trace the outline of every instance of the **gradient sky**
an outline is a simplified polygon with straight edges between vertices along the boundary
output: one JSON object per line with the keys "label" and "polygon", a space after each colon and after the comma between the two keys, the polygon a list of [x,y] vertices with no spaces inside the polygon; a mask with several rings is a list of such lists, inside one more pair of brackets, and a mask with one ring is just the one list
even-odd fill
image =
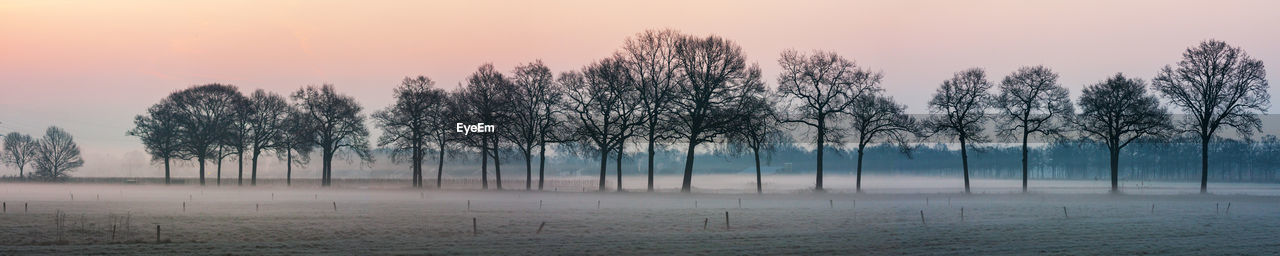
{"label": "gradient sky", "polygon": [[1075,99],[1082,86],[1120,72],[1149,80],[1161,66],[1176,62],[1184,49],[1208,38],[1223,40],[1270,64],[1271,79],[1280,71],[1280,1],[204,1],[1,1],[0,6],[0,132],[17,131],[36,135],[52,124],[73,132],[89,159],[107,159],[143,149],[136,138],[125,136],[133,117],[171,92],[193,85],[218,82],[237,85],[246,93],[259,88],[285,94],[305,85],[329,83],[363,103],[368,113],[391,103],[392,89],[406,75],[428,75],[445,87],[454,87],[480,64],[488,62],[507,72],[517,64],[542,59],[556,72],[580,67],[617,50],[628,36],[650,28],[670,28],[697,35],[717,34],[740,43],[751,61],[760,63],[772,85],[778,69],[777,56],[784,48],[833,50],[868,68],[885,72],[884,87],[913,113],[925,113],[925,103],[940,82],[963,68],[984,67],[995,80],[1024,65],[1046,65],[1058,72]]}

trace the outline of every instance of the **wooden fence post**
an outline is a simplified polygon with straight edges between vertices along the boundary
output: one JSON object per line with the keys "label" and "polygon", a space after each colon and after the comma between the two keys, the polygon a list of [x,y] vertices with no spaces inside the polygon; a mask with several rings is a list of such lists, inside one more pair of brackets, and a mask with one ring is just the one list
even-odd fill
{"label": "wooden fence post", "polygon": [[729,213],[728,211],[725,212],[726,224],[726,230],[730,230],[730,226]]}
{"label": "wooden fence post", "polygon": [[922,225],[927,226],[927,222],[926,224],[925,219],[923,212],[923,209],[922,211],[921,209],[920,214]]}

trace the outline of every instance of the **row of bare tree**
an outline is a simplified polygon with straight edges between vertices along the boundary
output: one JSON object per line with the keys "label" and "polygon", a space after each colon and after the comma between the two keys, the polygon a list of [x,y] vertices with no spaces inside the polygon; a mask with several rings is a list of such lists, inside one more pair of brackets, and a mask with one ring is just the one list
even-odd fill
{"label": "row of bare tree", "polygon": [[[16,168],[19,172],[18,179],[23,180],[30,179],[34,180],[51,181],[62,180],[70,176],[70,173],[84,164],[79,148],[73,137],[63,129],[53,126],[46,129],[45,135],[41,138],[35,139],[29,135],[13,132],[4,135],[3,147],[0,153],[0,163]],[[25,168],[30,165],[36,168],[28,176]]]}
{"label": "row of bare tree", "polygon": [[244,185],[244,159],[247,154],[251,161],[250,185],[256,185],[257,164],[263,153],[272,152],[287,162],[287,179],[290,184],[293,164],[307,161],[312,150],[319,148],[323,158],[322,185],[331,185],[332,161],[338,151],[346,150],[365,160],[371,159],[366,140],[368,133],[360,107],[353,98],[338,94],[331,85],[305,87],[291,94],[294,103],[289,103],[283,96],[258,89],[249,96],[242,95],[235,86],[208,83],[172,93],[148,109],[147,113],[135,118],[135,128],[129,131],[129,135],[139,137],[155,161],[164,163],[166,184],[170,183],[170,165],[172,160],[195,160],[200,169],[200,183],[204,186],[206,162],[216,160],[218,166],[216,183],[220,185],[222,159],[234,155],[239,166],[237,184]]}
{"label": "row of bare tree", "polygon": [[[392,161],[409,163],[415,187],[423,187],[423,163],[431,152],[437,153],[437,188],[442,177],[445,155],[450,152],[480,153],[482,186],[488,189],[490,158],[497,189],[502,189],[501,155],[514,150],[526,165],[526,190],[533,190],[534,154],[538,154],[538,190],[542,189],[549,144],[567,153],[599,158],[599,189],[605,190],[609,157],[616,161],[617,190],[622,190],[621,161],[630,144],[647,151],[648,191],[653,191],[654,155],[658,147],[685,147],[682,192],[691,191],[696,151],[723,150],[755,156],[758,188],[761,192],[759,158],[779,144],[810,140],[816,147],[816,190],[823,190],[823,156],[828,143],[857,145],[857,188],[861,192],[862,154],[867,145],[895,144],[906,154],[923,138],[953,138],[959,144],[966,192],[970,191],[967,150],[974,144],[990,142],[985,126],[996,124],[996,136],[1021,138],[1024,192],[1026,187],[1029,138],[1059,139],[1072,136],[1087,137],[1106,145],[1110,152],[1112,191],[1117,189],[1119,151],[1134,140],[1192,131],[1201,137],[1203,173],[1207,177],[1207,146],[1220,128],[1231,127],[1246,137],[1262,127],[1257,115],[1270,107],[1263,63],[1222,42],[1209,40],[1187,50],[1178,64],[1165,67],[1149,86],[1189,114],[1186,122],[1176,124],[1144,81],[1118,74],[1085,88],[1076,105],[1071,102],[1068,90],[1057,81],[1058,74],[1043,66],[1024,67],[994,83],[981,68],[965,69],[942,83],[929,103],[930,118],[918,120],[906,114],[906,107],[885,94],[881,84],[883,76],[831,51],[784,51],[777,61],[781,68],[774,91],[767,88],[757,64],[750,64],[737,43],[717,36],[694,36],[671,30],[649,30],[628,38],[620,51],[579,69],[555,74],[539,60],[518,66],[508,74],[497,70],[490,64],[481,65],[458,89],[447,91],[426,76],[408,77],[394,91],[396,103],[372,114],[376,126],[384,131],[377,146],[392,149]],[[136,119],[137,127],[128,134],[140,137],[156,160],[168,166],[171,159],[197,160],[204,185],[204,161],[236,155],[242,171],[245,153],[252,161],[250,184],[255,184],[258,155],[271,150],[291,163],[307,160],[309,151],[320,148],[323,158],[322,185],[329,186],[334,154],[345,150],[371,162],[362,108],[352,98],[336,93],[332,86],[306,87],[292,94],[293,104],[277,95],[258,90],[246,98],[232,86],[211,84],[175,92]],[[495,125],[493,132],[460,133],[456,130],[463,124]],[[787,130],[803,130],[798,136],[788,136]],[[1207,179],[1201,179],[1201,189],[1205,192]]]}

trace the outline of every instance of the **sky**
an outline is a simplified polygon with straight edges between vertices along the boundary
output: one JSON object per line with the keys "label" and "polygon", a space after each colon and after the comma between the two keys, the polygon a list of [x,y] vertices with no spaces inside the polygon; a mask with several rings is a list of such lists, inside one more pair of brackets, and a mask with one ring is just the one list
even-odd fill
{"label": "sky", "polygon": [[[1163,66],[1175,63],[1185,49],[1207,39],[1224,40],[1265,62],[1280,61],[1280,1],[482,1],[0,1],[0,132],[16,131],[36,135],[53,124],[74,134],[89,162],[141,155],[142,147],[137,138],[125,136],[135,116],[170,93],[196,84],[221,83],[237,85],[246,94],[259,88],[285,95],[303,86],[329,83],[360,101],[368,113],[392,103],[392,90],[404,76],[427,75],[448,89],[456,86],[480,65],[489,62],[508,73],[516,65],[541,59],[555,72],[576,69],[620,49],[626,38],[644,30],[668,28],[696,35],[717,34],[741,44],[750,62],[760,63],[770,84],[776,84],[778,54],[785,49],[834,51],[864,67],[886,74],[882,84],[888,94],[908,105],[908,113],[925,113],[927,100],[942,81],[965,68],[982,67],[994,81],[1024,65],[1046,65],[1061,74],[1060,82],[1071,89],[1073,100],[1083,87],[1119,72],[1148,80]],[[1267,69],[1273,79],[1280,64],[1272,64]]]}

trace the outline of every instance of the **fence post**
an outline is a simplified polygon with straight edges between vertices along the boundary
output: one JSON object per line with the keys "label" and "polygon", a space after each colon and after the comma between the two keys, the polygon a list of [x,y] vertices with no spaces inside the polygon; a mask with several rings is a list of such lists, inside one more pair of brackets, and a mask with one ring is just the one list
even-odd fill
{"label": "fence post", "polygon": [[923,212],[923,209],[922,211],[921,209],[920,214],[922,225],[927,226],[927,222],[926,224],[925,219]]}
{"label": "fence post", "polygon": [[725,212],[726,224],[726,230],[730,230],[730,226],[729,213],[728,211]]}

